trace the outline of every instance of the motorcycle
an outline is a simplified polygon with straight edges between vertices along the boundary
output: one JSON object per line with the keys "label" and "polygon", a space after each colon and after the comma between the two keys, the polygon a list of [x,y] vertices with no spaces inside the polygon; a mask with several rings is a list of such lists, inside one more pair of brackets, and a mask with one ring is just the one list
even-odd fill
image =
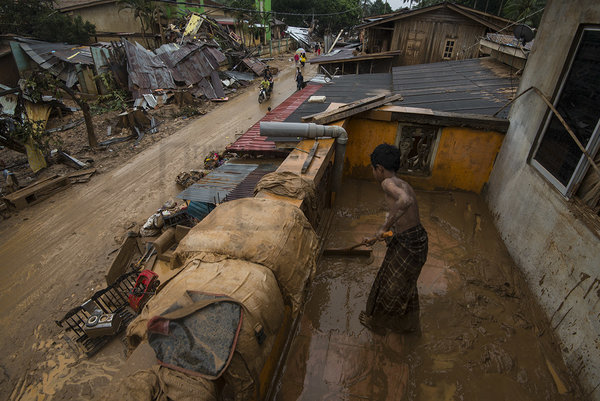
{"label": "motorcycle", "polygon": [[270,94],[268,90],[261,86],[259,90],[258,101],[259,105],[263,103],[263,101],[270,99]]}
{"label": "motorcycle", "polygon": [[263,101],[270,99],[270,98],[272,91],[273,84],[272,80],[269,80],[269,84],[270,84],[268,89],[265,88],[261,85],[259,89],[259,93],[258,100],[259,104],[262,104]]}

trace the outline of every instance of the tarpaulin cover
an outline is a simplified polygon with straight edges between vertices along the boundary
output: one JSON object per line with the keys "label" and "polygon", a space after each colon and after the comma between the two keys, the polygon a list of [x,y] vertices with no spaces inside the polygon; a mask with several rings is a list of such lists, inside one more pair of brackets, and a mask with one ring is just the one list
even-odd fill
{"label": "tarpaulin cover", "polygon": [[[203,262],[197,259],[191,258],[178,274],[168,282],[164,286],[144,307],[138,317],[131,322],[127,329],[127,336],[130,347],[134,347],[147,338],[147,325],[152,317],[162,314],[189,291],[198,291],[227,296],[241,302],[244,307],[244,316],[235,351],[229,365],[221,377],[225,384],[224,392],[235,395],[230,398],[241,401],[256,398],[259,391],[259,376],[272,350],[276,335],[282,325],[284,314],[283,300],[273,273],[266,267],[250,262],[215,256],[211,262]],[[258,343],[255,328],[257,322],[261,326],[265,341]]]}
{"label": "tarpaulin cover", "polygon": [[305,285],[315,271],[315,258],[318,240],[309,222],[300,209],[286,202],[268,199],[246,198],[221,204],[197,225],[183,238],[175,252],[176,258],[181,262],[191,257],[207,260],[215,255],[257,263],[267,267],[273,271],[284,297],[292,306],[294,313],[298,311],[302,302]]}
{"label": "tarpaulin cover", "polygon": [[[156,357],[163,365],[189,374],[202,376],[211,379],[216,379],[223,373],[231,359],[241,327],[243,316],[242,307],[234,301],[230,300],[226,297],[194,291],[187,291],[184,296],[162,314],[151,319],[148,324],[148,342],[155,352]],[[171,315],[180,313],[177,317]]]}
{"label": "tarpaulin cover", "polygon": [[216,382],[200,377],[187,375],[183,373],[162,366],[156,365],[149,369],[139,371],[130,376],[125,378],[109,391],[104,394],[106,398],[112,401],[121,401],[125,400],[138,401],[167,401],[171,400],[184,401],[217,401]]}

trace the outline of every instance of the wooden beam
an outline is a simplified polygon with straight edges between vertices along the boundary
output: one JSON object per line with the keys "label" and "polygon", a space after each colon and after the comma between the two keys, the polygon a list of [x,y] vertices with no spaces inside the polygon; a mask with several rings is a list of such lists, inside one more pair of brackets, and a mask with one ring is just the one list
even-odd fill
{"label": "wooden beam", "polygon": [[369,119],[385,121],[395,121],[437,126],[462,127],[506,133],[510,124],[510,120],[485,115],[447,112],[434,111],[430,109],[423,109],[408,107],[402,107],[394,106],[366,112],[360,116]]}
{"label": "wooden beam", "polygon": [[379,100],[383,99],[386,95],[379,95],[372,97],[363,99],[350,103],[341,106],[335,109],[330,110],[329,107],[326,111],[302,117],[302,121],[306,122],[308,121],[312,121],[313,119],[344,111],[352,108],[360,104],[365,104]]}
{"label": "wooden beam", "polygon": [[339,121],[360,113],[382,106],[382,105],[396,101],[403,100],[402,95],[396,94],[398,95],[386,96],[379,96],[362,100],[329,112],[321,113],[320,115],[306,116],[308,117],[312,117],[311,122],[318,124],[328,124],[332,122]]}

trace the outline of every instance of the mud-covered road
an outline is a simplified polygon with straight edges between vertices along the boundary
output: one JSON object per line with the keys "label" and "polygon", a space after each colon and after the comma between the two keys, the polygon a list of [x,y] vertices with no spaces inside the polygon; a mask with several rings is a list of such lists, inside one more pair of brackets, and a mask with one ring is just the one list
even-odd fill
{"label": "mud-covered road", "polygon": [[[258,105],[256,90],[250,90],[217,108],[132,158],[127,164],[95,177],[87,184],[72,187],[39,204],[35,205],[0,223],[0,373],[0,393],[12,400],[36,400],[89,399],[106,390],[104,386],[124,361],[123,345],[117,341],[89,360],[78,356],[68,347],[55,321],[105,285],[104,274],[112,258],[110,254],[119,246],[124,235],[132,223],[142,223],[167,200],[179,193],[174,178],[182,171],[202,168],[205,155],[212,150],[221,151],[266,114],[269,106],[273,108],[295,91],[294,68],[290,65],[275,77],[275,92],[270,101]],[[305,75],[311,78],[313,67],[307,65]]]}

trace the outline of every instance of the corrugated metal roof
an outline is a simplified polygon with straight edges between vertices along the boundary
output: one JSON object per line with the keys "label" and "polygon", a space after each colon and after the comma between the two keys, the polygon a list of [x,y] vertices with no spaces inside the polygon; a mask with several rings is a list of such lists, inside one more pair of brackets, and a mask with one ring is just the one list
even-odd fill
{"label": "corrugated metal roof", "polygon": [[259,76],[263,75],[264,70],[267,66],[266,64],[254,58],[246,58],[241,61],[256,74]]}
{"label": "corrugated metal roof", "polygon": [[346,75],[334,77],[330,84],[322,85],[319,90],[314,93],[315,96],[325,96],[326,99],[324,103],[311,103],[305,102],[301,105],[290,115],[284,120],[287,122],[302,122],[301,118],[308,115],[322,112],[326,110],[331,103],[341,103],[345,104],[369,97],[380,95],[388,95],[392,93],[392,75],[388,73],[380,73],[378,74]]}
{"label": "corrugated metal roof", "polygon": [[62,61],[71,64],[78,64],[93,65],[93,61],[89,45],[85,46],[62,43],[53,43],[23,38],[15,38],[23,50],[37,63],[45,69],[47,69]]}
{"label": "corrugated metal roof", "polygon": [[178,198],[191,201],[218,204],[223,202],[228,194],[234,190],[248,175],[259,166],[255,164],[241,164],[227,163],[212,171],[204,177],[197,183],[189,187],[177,195]]}
{"label": "corrugated metal roof", "polygon": [[[476,59],[397,67],[393,67],[393,92],[403,94],[404,100],[396,104],[407,107],[427,108],[438,111],[488,115],[492,115],[510,100],[519,83],[518,77],[512,75],[509,67],[491,58]],[[499,114],[498,118],[507,118],[508,109]]]}
{"label": "corrugated metal roof", "polygon": [[519,40],[512,35],[506,35],[494,33],[489,33],[486,35],[486,39],[492,42],[503,45],[513,47],[519,48],[521,46],[526,50],[531,50],[532,46],[535,41],[535,39],[529,42],[524,45],[519,45]]}
{"label": "corrugated metal roof", "polygon": [[282,151],[277,149],[274,142],[269,140],[265,137],[260,135],[260,121],[276,121],[280,122],[285,120],[301,105],[323,85],[308,84],[303,90],[294,93],[278,106],[266,115],[259,121],[255,124],[234,143],[226,149],[236,152],[250,152],[271,153],[278,153]]}
{"label": "corrugated metal roof", "polygon": [[309,47],[311,42],[309,37],[308,28],[296,27],[294,27],[288,26],[285,32],[288,34],[299,43],[304,46]]}
{"label": "corrugated metal roof", "polygon": [[142,94],[149,93],[157,89],[173,89],[176,87],[170,70],[164,62],[154,53],[146,49],[138,43],[134,44],[126,40],[122,40],[127,56],[127,66],[129,81],[129,88],[137,99]]}
{"label": "corrugated metal roof", "polygon": [[254,195],[254,190],[257,184],[263,176],[271,172],[274,172],[277,168],[277,166],[272,164],[261,164],[245,178],[241,183],[237,185],[235,189],[228,194],[225,199],[225,202],[234,200],[239,199],[253,197]]}
{"label": "corrugated metal roof", "polygon": [[197,95],[204,95],[207,99],[221,98],[225,96],[222,84],[216,71],[219,67],[219,60],[225,59],[225,56],[219,51],[202,43],[191,42],[183,45],[179,45],[174,43],[163,45],[155,51],[160,58],[170,69],[174,81],[186,86],[197,85],[197,89],[193,92]]}

